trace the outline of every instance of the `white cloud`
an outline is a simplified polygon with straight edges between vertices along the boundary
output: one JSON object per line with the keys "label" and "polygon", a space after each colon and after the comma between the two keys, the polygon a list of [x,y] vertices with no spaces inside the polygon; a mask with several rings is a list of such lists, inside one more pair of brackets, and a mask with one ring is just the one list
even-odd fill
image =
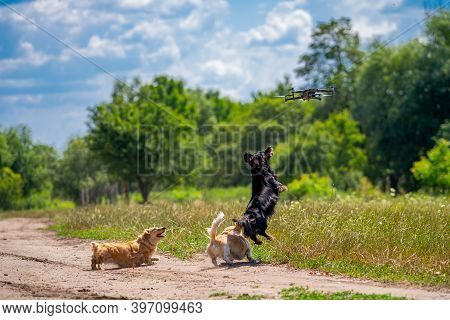
{"label": "white cloud", "polygon": [[207,61],[201,65],[200,69],[208,72],[210,71],[214,74],[220,77],[222,77],[228,75],[239,75],[241,74],[241,70],[235,66],[231,65],[226,65],[223,61],[215,59],[216,60],[211,60]]}
{"label": "white cloud", "polygon": [[48,55],[42,52],[36,51],[34,49],[33,45],[29,42],[21,42],[20,46],[24,53],[24,62],[30,64],[34,66],[39,66],[43,64],[44,64],[50,60],[50,55]]}
{"label": "white cloud", "polygon": [[34,86],[39,82],[34,79],[26,79],[28,78],[23,79],[17,78],[19,79],[11,78],[4,78],[0,79],[0,86],[4,87],[15,88],[23,88],[32,87]]}
{"label": "white cloud", "polygon": [[372,20],[364,16],[361,16],[356,18],[352,21],[353,29],[357,31],[361,38],[365,39],[369,39],[375,36],[388,34],[397,29],[397,24],[386,20]]}
{"label": "white cloud", "polygon": [[0,71],[12,70],[25,65],[40,66],[46,63],[50,60],[52,56],[40,51],[35,50],[32,43],[25,41],[19,43],[19,51],[21,54],[21,56],[14,58],[9,58],[0,60]]}
{"label": "white cloud", "polygon": [[106,57],[104,56],[113,57],[124,57],[126,48],[125,46],[112,40],[100,38],[97,34],[90,37],[88,44],[86,48],[79,49],[78,51],[82,54],[89,57]]}
{"label": "white cloud", "polygon": [[173,37],[169,37],[164,40],[164,45],[160,46],[156,51],[150,52],[142,51],[140,54],[140,61],[144,63],[153,62],[160,60],[168,59],[173,60],[177,60],[180,58],[181,54],[180,48],[178,46]]}
{"label": "white cloud", "polygon": [[137,35],[142,37],[145,39],[153,39],[162,38],[167,36],[172,33],[173,30],[167,22],[159,18],[155,18],[150,21],[144,21],[136,23],[131,29],[127,31],[118,38],[123,39],[129,39]]}
{"label": "white cloud", "polygon": [[217,14],[225,15],[228,11],[228,5],[227,1],[223,0],[216,0],[214,1],[198,1],[196,4],[194,1],[194,9],[190,12],[188,16],[180,21],[180,28],[184,30],[192,30],[200,28],[204,23]]}
{"label": "white cloud", "polygon": [[285,1],[276,5],[267,15],[265,23],[255,28],[250,29],[245,35],[246,42],[249,44],[259,44],[288,43],[292,44],[307,43],[309,40],[312,28],[312,17],[308,12],[298,7],[303,1]]}
{"label": "white cloud", "polygon": [[140,8],[148,6],[153,3],[153,0],[123,0],[119,2],[119,6],[121,7],[128,8]]}
{"label": "white cloud", "polygon": [[[48,31],[62,38],[67,38],[67,36],[79,34],[84,30],[97,26],[108,24],[116,26],[127,21],[121,13],[95,9],[94,3],[88,0],[68,1],[52,0],[34,0],[36,1],[25,2],[12,5],[17,11]],[[9,20],[19,29],[23,29],[29,32],[31,31],[40,32],[38,28],[31,24],[19,15],[5,7],[0,7],[0,19]],[[97,0],[95,3],[100,4],[105,0]]]}
{"label": "white cloud", "polygon": [[[168,73],[185,79],[188,85],[219,89],[222,93],[236,99],[248,99],[251,92],[273,88],[277,80],[281,80],[284,74],[289,73],[295,68],[299,54],[306,49],[309,42],[308,34],[312,31],[312,19],[305,11],[297,8],[299,2],[291,1],[278,4],[266,14],[265,24],[240,32],[234,32],[229,28],[218,29],[205,40],[197,40],[202,44],[196,50],[195,55],[182,56],[182,58],[167,69]],[[270,28],[273,32],[263,41],[255,41],[254,35],[259,32],[262,38],[265,28]],[[282,26],[284,20],[289,20],[286,27]],[[286,15],[293,19],[285,19]],[[298,35],[301,28],[302,35]]]}
{"label": "white cloud", "polygon": [[0,103],[5,104],[14,104],[18,103],[35,104],[39,103],[42,101],[43,95],[41,94],[34,95],[28,94],[20,94],[18,95],[0,95]]}
{"label": "white cloud", "polygon": [[400,5],[404,1],[398,0],[396,4],[391,0],[364,1],[358,0],[345,0],[340,4],[335,6],[335,11],[342,15],[350,17],[352,20],[353,29],[357,31],[360,36],[364,41],[375,36],[380,36],[388,34],[396,30],[398,26],[396,22],[392,21],[392,16],[390,17],[382,12],[383,10],[390,6],[396,5],[396,6]]}

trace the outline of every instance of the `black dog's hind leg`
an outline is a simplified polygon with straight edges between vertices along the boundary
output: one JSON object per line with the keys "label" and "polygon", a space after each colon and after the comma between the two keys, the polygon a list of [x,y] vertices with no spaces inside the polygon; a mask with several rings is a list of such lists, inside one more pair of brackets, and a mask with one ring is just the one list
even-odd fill
{"label": "black dog's hind leg", "polygon": [[268,240],[272,240],[273,238],[272,236],[266,233],[266,230],[268,226],[268,221],[265,219],[259,219],[258,229],[257,227],[256,232],[256,233],[264,237]]}
{"label": "black dog's hind leg", "polygon": [[256,234],[252,234],[250,237],[254,242],[256,245],[260,245],[262,244],[262,240],[261,242],[257,237]]}
{"label": "black dog's hind leg", "polygon": [[264,231],[263,231],[259,234],[263,236],[268,240],[273,240],[274,238],[274,237],[266,233],[265,229]]}

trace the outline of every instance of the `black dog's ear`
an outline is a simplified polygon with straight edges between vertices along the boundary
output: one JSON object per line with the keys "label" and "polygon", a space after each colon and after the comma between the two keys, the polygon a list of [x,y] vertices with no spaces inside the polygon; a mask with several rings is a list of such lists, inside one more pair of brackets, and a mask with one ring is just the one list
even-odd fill
{"label": "black dog's ear", "polygon": [[248,152],[247,151],[244,155],[244,160],[246,163],[250,163],[250,159],[251,161],[252,154],[251,154]]}
{"label": "black dog's ear", "polygon": [[265,157],[267,160],[271,158],[273,155],[273,149],[270,145],[269,148],[268,146],[264,152]]}

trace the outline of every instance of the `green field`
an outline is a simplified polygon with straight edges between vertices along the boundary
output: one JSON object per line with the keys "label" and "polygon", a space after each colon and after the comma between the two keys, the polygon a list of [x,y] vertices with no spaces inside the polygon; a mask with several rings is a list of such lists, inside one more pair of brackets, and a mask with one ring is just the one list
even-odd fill
{"label": "green field", "polygon": [[[407,196],[370,200],[349,196],[339,197],[333,200],[281,201],[274,217],[270,222],[268,232],[276,238],[273,242],[266,241],[260,246],[253,246],[255,256],[265,262],[276,263],[287,263],[297,268],[310,268],[332,273],[388,281],[403,281],[426,285],[449,286],[449,201],[447,197]],[[160,244],[160,249],[183,259],[189,258],[195,253],[204,252],[208,239],[205,230],[220,209],[225,213],[225,225],[231,224],[231,219],[242,215],[246,201],[207,201],[201,200],[187,201],[156,200],[148,205],[94,206],[81,208],[54,215],[55,224],[52,228],[61,236],[98,239],[124,240],[133,238],[145,228],[152,226],[168,226],[167,236]]]}
{"label": "green field", "polygon": [[357,293],[349,291],[344,291],[332,293],[326,293],[319,291],[312,291],[307,288],[299,287],[290,287],[281,291],[282,299],[285,300],[405,300],[406,298],[402,297],[398,297],[392,296],[388,294],[369,294]]}
{"label": "green field", "polygon": [[[393,296],[386,294],[366,294],[349,291],[343,291],[331,293],[310,290],[308,288],[292,286],[284,289],[280,292],[282,300],[404,300],[407,298]],[[266,296],[257,294],[255,295],[251,295],[246,293],[235,296],[227,291],[220,291],[211,294],[209,298],[218,298],[240,300],[256,300],[269,299]]]}

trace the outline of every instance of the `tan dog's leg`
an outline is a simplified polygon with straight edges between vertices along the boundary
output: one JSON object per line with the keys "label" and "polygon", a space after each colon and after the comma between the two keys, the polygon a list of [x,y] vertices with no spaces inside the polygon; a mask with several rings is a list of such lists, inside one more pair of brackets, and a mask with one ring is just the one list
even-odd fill
{"label": "tan dog's leg", "polygon": [[216,266],[218,265],[217,261],[217,257],[213,257],[215,258],[211,258],[212,263]]}
{"label": "tan dog's leg", "polygon": [[92,270],[97,270],[97,261],[94,256],[93,256],[91,260],[91,266]]}
{"label": "tan dog's leg", "polygon": [[147,265],[151,265],[156,264],[159,260],[159,258],[148,258],[147,262],[146,263]]}
{"label": "tan dog's leg", "polygon": [[228,245],[226,245],[224,249],[224,255],[223,257],[226,263],[230,265],[231,265],[233,260],[232,261],[230,249]]}
{"label": "tan dog's leg", "polygon": [[253,263],[257,263],[258,261],[252,257],[252,254],[251,249],[249,249],[246,254],[246,256],[249,262]]}

